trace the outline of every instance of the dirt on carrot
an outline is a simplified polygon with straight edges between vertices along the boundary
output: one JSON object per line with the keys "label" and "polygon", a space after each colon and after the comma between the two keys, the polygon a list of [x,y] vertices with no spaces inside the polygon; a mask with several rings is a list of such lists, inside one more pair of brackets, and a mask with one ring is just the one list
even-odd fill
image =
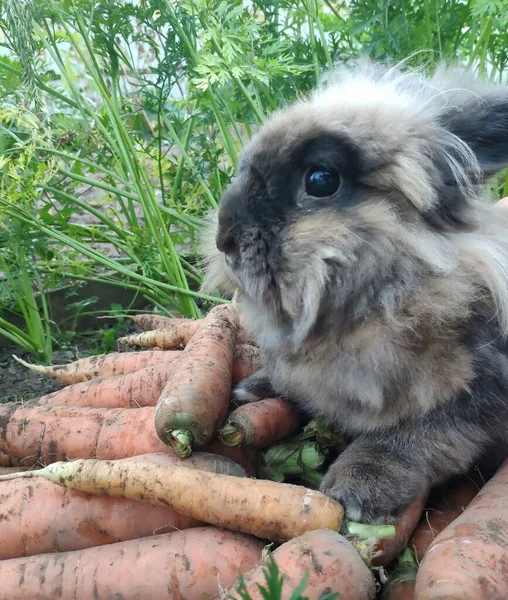
{"label": "dirt on carrot", "polygon": [[200,527],[167,534],[132,540],[71,552],[53,553],[0,561],[1,598],[11,600],[35,599],[40,600],[111,600],[115,598],[125,600],[179,600],[183,598],[202,600],[220,598],[220,587],[230,587],[240,572],[245,572],[252,568],[261,558],[263,543],[256,538],[211,527]]}
{"label": "dirt on carrot", "polygon": [[508,527],[508,459],[478,493],[465,510],[434,539],[420,565],[417,577],[415,596],[415,600],[488,600],[508,598],[508,538],[506,534]]}
{"label": "dirt on carrot", "polygon": [[[307,574],[307,584],[301,595],[309,600],[318,600],[327,594],[335,592],[340,600],[372,600],[375,596],[375,583],[372,575],[352,545],[342,536],[336,532],[326,529],[307,532],[279,546],[271,555],[276,564],[283,579],[280,600],[289,600],[293,591]],[[259,586],[266,587],[265,577],[263,571],[267,568],[265,560],[244,576],[245,588],[253,600],[264,600]],[[226,592],[226,596],[234,600],[240,600],[239,581],[234,588]]]}
{"label": "dirt on carrot", "polygon": [[177,319],[178,323],[171,327],[166,327],[162,329],[151,330],[119,338],[117,343],[120,345],[129,345],[153,348],[158,348],[170,350],[185,348],[193,336],[199,329],[201,325],[201,320],[181,319]]}
{"label": "dirt on carrot", "polygon": [[234,360],[232,377],[234,385],[250,376],[260,368],[260,357],[259,350],[257,347],[250,344],[240,344],[238,339],[238,342],[234,350]]}
{"label": "dirt on carrot", "polygon": [[41,406],[63,406],[101,408],[136,408],[155,405],[175,365],[175,360],[163,361],[127,374],[77,383],[68,386],[62,389],[42,397],[36,401]]}
{"label": "dirt on carrot", "polygon": [[42,366],[28,363],[16,357],[18,361],[32,371],[54,378],[67,385],[97,379],[122,375],[133,372],[158,363],[172,360],[179,355],[178,351],[147,350],[136,352],[120,352],[87,357],[67,364]]}
{"label": "dirt on carrot", "polygon": [[476,483],[468,479],[463,479],[451,482],[444,486],[444,489],[439,489],[439,499],[431,504],[427,510],[425,510],[417,527],[413,533],[408,543],[408,547],[411,549],[418,560],[422,560],[429,547],[438,534],[442,531],[462,513],[477,494],[480,489]]}
{"label": "dirt on carrot", "polygon": [[[20,465],[25,467],[48,464],[56,461],[79,458],[116,459],[157,452],[172,452],[157,436],[154,425],[155,408],[151,407],[136,409],[77,408],[71,407],[43,407],[31,403],[13,404],[0,405],[0,466],[13,466]],[[218,440],[214,440],[202,448],[202,451],[223,455],[238,463],[247,470],[250,475],[254,474],[255,454],[251,451],[247,451],[237,448],[228,448]]]}
{"label": "dirt on carrot", "polygon": [[290,403],[280,398],[269,398],[243,405],[234,410],[229,416],[226,423],[219,432],[220,439],[227,445],[260,448],[266,448],[295,432],[301,424],[300,416]]}
{"label": "dirt on carrot", "polygon": [[[169,507],[148,505],[135,500],[101,495],[93,495],[65,489],[41,478],[15,479],[0,482],[0,560],[50,552],[75,550],[148,536],[156,533],[160,534],[202,525],[198,520],[181,514]],[[187,467],[240,477],[248,476],[243,468],[224,457],[206,453],[196,453],[184,462]],[[128,460],[155,464],[168,469],[185,461],[173,454],[158,453],[133,457]]]}
{"label": "dirt on carrot", "polygon": [[[59,462],[30,473],[20,473],[20,477],[32,476],[41,477],[62,486],[83,492],[124,497],[149,503],[158,506],[170,506],[179,512],[210,524],[250,534],[272,541],[285,541],[305,531],[326,528],[337,531],[341,525],[343,517],[343,509],[340,504],[324,494],[300,486],[277,483],[265,480],[247,479],[212,473],[175,464],[170,471],[157,465],[126,460],[120,461],[107,461],[78,459],[73,461]],[[16,477],[12,474],[3,476],[3,479]]]}
{"label": "dirt on carrot", "polygon": [[160,439],[172,447],[183,457],[191,453],[193,446],[201,447],[212,439],[216,433],[226,414],[232,387],[232,374],[237,328],[236,312],[232,304],[215,306],[208,314],[200,328],[182,353],[159,398],[156,409],[155,426]]}

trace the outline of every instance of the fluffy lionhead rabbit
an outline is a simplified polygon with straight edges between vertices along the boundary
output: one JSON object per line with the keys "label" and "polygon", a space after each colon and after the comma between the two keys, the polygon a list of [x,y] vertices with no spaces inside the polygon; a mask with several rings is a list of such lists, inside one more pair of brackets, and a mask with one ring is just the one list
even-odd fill
{"label": "fluffy lionhead rabbit", "polygon": [[395,521],[415,496],[453,475],[468,470],[487,458],[499,460],[508,454],[508,218],[490,202],[485,181],[508,164],[508,88],[476,81],[462,70],[442,68],[431,78],[365,60],[338,69],[314,95],[272,116],[246,148],[236,177],[222,199],[212,239],[204,248],[208,265],[207,289],[237,290],[240,314],[261,348],[263,368],[235,389],[236,401],[252,401],[275,394],[284,396],[312,415],[321,415],[348,433],[353,441],[328,470],[321,489],[344,504],[349,519],[366,522]]}

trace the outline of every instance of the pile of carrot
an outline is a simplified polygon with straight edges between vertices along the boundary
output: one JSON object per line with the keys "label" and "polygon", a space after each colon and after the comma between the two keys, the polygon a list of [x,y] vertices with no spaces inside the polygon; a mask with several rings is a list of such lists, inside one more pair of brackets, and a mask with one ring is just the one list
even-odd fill
{"label": "pile of carrot", "polygon": [[230,403],[232,387],[259,368],[259,349],[239,324],[233,303],[216,306],[202,319],[175,319],[153,314],[135,315],[134,322],[143,332],[119,340],[120,352],[87,358],[65,365],[41,366],[22,362],[26,367],[64,383],[61,390],[21,404],[0,404],[0,598],[88,599],[181,598],[200,600],[207,598],[261,599],[274,565],[281,598],[289,599],[297,587],[306,598],[420,600],[508,598],[508,576],[502,566],[508,563],[508,461],[485,486],[467,479],[457,480],[438,490],[422,491],[395,526],[376,526],[347,522],[341,504],[316,490],[325,468],[344,447],[344,438],[315,421],[309,422],[284,398],[270,398],[237,407]]}

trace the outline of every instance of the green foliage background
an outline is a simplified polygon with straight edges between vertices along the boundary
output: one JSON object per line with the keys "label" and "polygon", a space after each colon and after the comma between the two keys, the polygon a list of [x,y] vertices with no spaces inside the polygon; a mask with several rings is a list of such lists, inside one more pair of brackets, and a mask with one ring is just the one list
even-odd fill
{"label": "green foliage background", "polygon": [[[508,58],[508,9],[506,0],[353,0],[345,3],[328,0],[287,1],[140,0],[136,2],[84,0],[3,0],[0,24],[0,302],[0,332],[44,361],[51,357],[52,339],[51,314],[46,299],[47,291],[65,283],[100,282],[137,291],[163,312],[197,316],[214,299],[198,294],[200,277],[196,245],[207,211],[216,206],[237,165],[240,150],[267,114],[309,90],[334,64],[363,52],[380,59],[406,59],[430,69],[440,58],[460,60],[493,80],[503,80]],[[23,316],[24,327],[14,326],[11,315]],[[498,192],[508,194],[508,187],[500,180]]]}

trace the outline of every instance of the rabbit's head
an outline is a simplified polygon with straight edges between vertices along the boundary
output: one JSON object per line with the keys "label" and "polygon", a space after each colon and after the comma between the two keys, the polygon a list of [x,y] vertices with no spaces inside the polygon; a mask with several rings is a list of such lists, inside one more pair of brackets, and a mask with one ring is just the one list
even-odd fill
{"label": "rabbit's head", "polygon": [[[464,258],[460,256],[467,235],[475,235],[493,219],[486,204],[484,180],[508,164],[508,89],[479,82],[457,69],[439,69],[430,80],[416,73],[361,61],[337,70],[308,100],[298,102],[268,119],[245,150],[236,177],[224,194],[213,233],[214,245],[205,251],[209,266],[207,287],[217,284],[240,291],[240,302],[262,343],[297,345],[310,336],[351,328],[374,311],[391,316],[428,276],[450,274]],[[490,287],[506,283],[508,276],[508,253],[492,266],[487,255],[484,277]]]}

